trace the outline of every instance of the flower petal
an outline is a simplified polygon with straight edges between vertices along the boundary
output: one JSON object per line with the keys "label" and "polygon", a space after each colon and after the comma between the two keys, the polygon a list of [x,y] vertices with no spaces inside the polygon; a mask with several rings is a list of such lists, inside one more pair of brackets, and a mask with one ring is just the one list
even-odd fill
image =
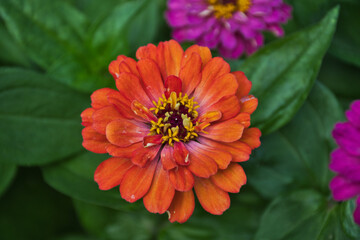
{"label": "flower petal", "polygon": [[137,69],[137,65],[135,60],[131,58],[127,57],[126,59],[119,64],[119,69],[120,73],[124,73],[123,72],[127,73],[131,73],[138,77],[140,76],[138,71]]}
{"label": "flower petal", "polygon": [[208,47],[204,47],[196,45],[193,45],[186,49],[184,56],[184,59],[190,56],[194,53],[200,54],[198,55],[200,56],[202,63],[202,67],[203,67],[212,59],[212,55],[210,50]]}
{"label": "flower petal", "polygon": [[184,52],[182,48],[179,43],[173,40],[172,40],[164,42],[160,42],[157,49],[158,51],[158,59],[157,57],[158,63],[164,80],[165,79],[170,75],[179,76],[179,73],[181,65],[181,61],[183,57]]}
{"label": "flower petal", "polygon": [[151,59],[155,61],[157,61],[157,47],[153,44],[149,44],[145,46],[139,47],[136,53],[136,58],[140,60],[143,59],[147,58]]}
{"label": "flower petal", "polygon": [[86,127],[92,125],[93,119],[92,121],[92,116],[95,110],[92,108],[88,108],[84,110],[81,114],[82,122],[81,124]]}
{"label": "flower petal", "polygon": [[248,128],[246,129],[245,129],[241,138],[240,141],[245,143],[253,149],[254,149],[260,146],[261,144],[260,139],[261,135],[261,131],[257,128]]}
{"label": "flower petal", "polygon": [[247,179],[244,171],[242,167],[237,163],[231,163],[225,170],[221,170],[219,171],[214,175],[210,178],[213,183],[223,190],[227,192],[237,193],[239,192],[241,187],[245,184]]}
{"label": "flower petal", "polygon": [[143,143],[141,142],[137,142],[139,143],[135,143],[127,147],[119,147],[115,145],[111,144],[110,144],[106,147],[106,151],[112,156],[117,157],[129,158],[129,160],[132,156],[132,153],[136,150],[141,146],[143,146]]}
{"label": "flower petal", "polygon": [[197,148],[192,146],[194,142],[190,142],[187,146],[189,149],[190,155],[189,153],[189,158],[190,164],[188,165],[188,169],[194,174],[199,177],[208,178],[216,173],[218,168],[216,162],[211,158],[205,155],[200,153]]}
{"label": "flower petal", "polygon": [[141,167],[144,167],[148,162],[153,161],[156,157],[160,149],[161,145],[157,145],[155,146],[147,147],[141,146],[132,153],[132,155],[131,159],[132,163]]}
{"label": "flower petal", "polygon": [[107,94],[108,102],[114,106],[117,110],[123,117],[123,118],[134,119],[136,116],[132,110],[131,109],[131,101],[129,100],[118,91],[113,91],[115,92],[110,92]]}
{"label": "flower petal", "polygon": [[146,125],[140,123],[132,120],[123,119],[121,120],[116,120],[109,123],[106,128],[106,137],[109,141],[111,143],[116,145],[120,147],[127,147],[133,144],[143,140],[143,138],[148,134],[149,130]]}
{"label": "flower petal", "polygon": [[258,105],[258,99],[251,95],[247,96],[246,96],[240,99],[241,105],[241,110],[239,111],[251,114],[255,111]]}
{"label": "flower petal", "polygon": [[185,146],[182,142],[176,142],[174,143],[173,154],[173,158],[177,164],[182,165],[188,165],[189,163],[189,152]]}
{"label": "flower petal", "polygon": [[[188,57],[187,58],[185,63],[183,63],[183,66],[180,71],[179,76],[182,80],[182,92],[189,95],[191,94],[201,81],[201,67],[202,65],[200,56],[196,53],[194,53]],[[184,59],[183,62],[185,61]]]}
{"label": "flower petal", "polygon": [[233,142],[241,138],[244,128],[244,127],[239,121],[234,119],[229,120],[211,125],[204,130],[208,133],[200,133],[201,136],[212,139],[213,140],[225,142]]}
{"label": "flower petal", "polygon": [[112,157],[102,162],[97,168],[94,175],[94,180],[98,183],[100,191],[101,190],[108,190],[116,186],[120,185],[121,182],[125,174],[133,165],[129,159]]}
{"label": "flower petal", "polygon": [[246,128],[248,128],[250,125],[250,114],[248,113],[242,112],[244,113],[240,113],[235,117],[233,119],[237,120]]}
{"label": "flower petal", "polygon": [[220,215],[226,210],[230,207],[230,198],[227,192],[224,191],[219,188],[215,185],[208,179],[206,179],[196,178],[195,181],[194,188],[199,201],[202,207],[208,212],[215,215]]}
{"label": "flower petal", "polygon": [[220,169],[226,169],[230,163],[232,159],[232,158],[231,154],[225,151],[223,151],[219,148],[216,148],[209,146],[196,142],[194,142],[193,144],[192,142],[192,147],[196,148],[198,152],[210,158],[215,161]]}
{"label": "flower petal", "polygon": [[152,60],[150,59],[141,59],[137,64],[137,65],[145,90],[152,101],[156,101],[157,102],[160,97],[161,97],[165,90],[162,78],[159,69],[158,65]]}
{"label": "flower petal", "polygon": [[191,190],[194,184],[194,179],[193,175],[186,167],[178,166],[179,167],[173,169],[168,172],[170,181],[174,187],[177,191],[187,191]]}
{"label": "flower petal", "polygon": [[157,165],[157,161],[150,161],[146,166],[142,168],[137,166],[136,165],[129,169],[125,175],[121,183],[120,188],[120,193],[123,199],[131,203],[136,201],[144,196],[148,191],[151,185],[156,167]]}
{"label": "flower petal", "polygon": [[338,175],[332,179],[329,185],[330,188],[332,192],[334,199],[338,201],[342,201],[347,200],[354,197],[358,195],[360,191],[360,183],[351,181],[342,176]]}
{"label": "flower petal", "polygon": [[198,117],[198,122],[208,122],[208,123],[216,121],[220,119],[221,119],[222,115],[220,111],[208,111],[205,113],[200,115],[199,119]]}
{"label": "flower petal", "polygon": [[170,170],[176,167],[177,167],[177,165],[174,160],[173,157],[173,147],[169,146],[170,145],[165,145],[161,152],[161,161],[163,166],[165,170]]}
{"label": "flower petal", "polygon": [[237,97],[233,95],[234,96],[227,96],[220,99],[219,101],[212,105],[207,108],[206,107],[206,111],[221,111],[222,115],[222,116],[221,120],[224,121],[234,117],[235,116],[240,112],[241,106],[240,108],[240,103]]}
{"label": "flower petal", "polygon": [[236,93],[236,96],[240,99],[243,97],[248,95],[251,89],[252,85],[252,84],[247,78],[244,73],[245,72],[239,71],[232,72],[232,74],[235,75],[235,76],[239,86]]}
{"label": "flower petal", "polygon": [[131,104],[131,109],[134,113],[136,115],[142,120],[149,123],[149,122],[153,121],[157,122],[157,119],[151,111],[146,107],[136,100],[133,100]]}
{"label": "flower petal", "polygon": [[182,83],[181,79],[173,75],[171,75],[167,77],[164,84],[165,86],[165,96],[168,98],[170,96],[171,92],[174,92],[178,94],[182,91]]}
{"label": "flower petal", "polygon": [[119,55],[121,56],[118,56],[116,60],[112,61],[109,65],[108,69],[110,73],[113,77],[115,79],[119,76],[120,72],[119,69],[119,65],[123,60],[127,58],[127,57],[123,55]]}
{"label": "flower petal", "polygon": [[162,214],[169,208],[174,196],[175,192],[174,188],[170,182],[167,172],[163,168],[160,161],[157,166],[153,180],[150,188],[148,192],[143,199],[144,205],[149,212]]}
{"label": "flower petal", "polygon": [[173,222],[177,222],[182,223],[186,222],[192,214],[194,210],[195,206],[195,201],[193,192],[191,190],[187,192],[180,192],[176,191],[172,202],[167,212],[169,216],[169,221],[173,223]]}
{"label": "flower petal", "polygon": [[92,116],[93,120],[93,128],[100,133],[105,135],[106,133],[106,126],[111,122],[114,120],[121,119],[123,119],[122,116],[117,110],[114,106],[109,106],[96,110]]}
{"label": "flower petal", "polygon": [[152,107],[153,105],[144,89],[141,84],[139,78],[138,79],[135,75],[128,73],[121,73],[117,80],[116,81],[116,86],[119,91],[125,98],[129,100],[130,105],[133,100],[136,100],[141,103],[147,107]]}
{"label": "flower petal", "polygon": [[338,145],[344,149],[349,153],[355,156],[356,156],[360,157],[360,146],[359,142],[360,136],[360,129],[355,128],[350,122],[347,122],[343,123],[337,123],[333,131],[333,135]]}
{"label": "flower petal", "polygon": [[110,92],[116,92],[115,90],[108,88],[103,88],[95,91],[91,94],[91,101],[92,101],[91,105],[95,110],[98,109],[105,107],[110,105],[108,101],[107,94]]}
{"label": "flower petal", "polygon": [[95,153],[106,153],[106,147],[110,144],[106,138],[106,136],[101,134],[96,131],[91,127],[85,127],[82,131],[83,141],[82,146],[86,149]]}

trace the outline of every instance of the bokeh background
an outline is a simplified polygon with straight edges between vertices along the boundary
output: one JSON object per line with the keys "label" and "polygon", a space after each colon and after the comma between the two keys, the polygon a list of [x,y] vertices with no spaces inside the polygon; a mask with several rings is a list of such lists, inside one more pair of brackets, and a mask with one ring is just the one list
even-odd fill
{"label": "bokeh background", "polygon": [[[90,93],[98,88],[114,87],[114,82],[107,70],[108,63],[121,54],[133,57],[138,46],[171,39],[171,31],[164,18],[166,0],[0,0],[0,240],[33,240],[52,239],[57,240],[144,239],[242,239],[267,240],[360,239],[360,228],[353,222],[352,215],[355,205],[354,200],[338,203],[332,200],[328,184],[333,175],[328,169],[329,154],[336,146],[331,136],[334,123],[344,120],[344,111],[354,99],[360,99],[360,0],[287,0],[293,8],[293,17],[285,27],[286,36],[279,40],[266,33],[266,46],[252,56],[229,61],[233,70],[243,70],[253,83],[252,94],[259,98],[259,107],[251,122],[263,131],[262,146],[253,153],[250,160],[243,164],[248,177],[248,184],[242,188],[239,194],[231,194],[231,207],[221,216],[214,216],[204,211],[198,203],[190,220],[184,224],[172,224],[167,221],[167,215],[157,215],[147,212],[140,201],[130,204],[121,199],[118,189],[99,191],[92,177],[97,165],[109,156],[90,153],[82,148],[80,111],[90,106]],[[184,49],[192,43],[183,43]]]}

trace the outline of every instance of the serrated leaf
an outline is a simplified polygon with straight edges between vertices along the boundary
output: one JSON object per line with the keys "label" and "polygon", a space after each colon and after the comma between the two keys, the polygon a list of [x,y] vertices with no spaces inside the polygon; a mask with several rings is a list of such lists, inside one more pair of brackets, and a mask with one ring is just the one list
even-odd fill
{"label": "serrated leaf", "polygon": [[83,149],[81,145],[82,139],[81,135],[80,114],[88,105],[88,96],[79,93],[47,77],[36,72],[18,69],[0,69],[0,146],[0,162],[29,166],[32,165],[40,165],[59,160],[70,155],[77,153]]}
{"label": "serrated leaf", "polygon": [[320,67],[322,59],[331,41],[336,25],[339,9],[335,8],[326,15],[323,20],[314,26],[295,33],[266,46],[245,61],[240,70],[245,72],[246,76],[253,82],[252,92],[259,100],[259,106],[253,117],[253,124],[261,128],[263,133],[268,134],[278,129],[289,121],[294,115],[304,102],[312,87]]}

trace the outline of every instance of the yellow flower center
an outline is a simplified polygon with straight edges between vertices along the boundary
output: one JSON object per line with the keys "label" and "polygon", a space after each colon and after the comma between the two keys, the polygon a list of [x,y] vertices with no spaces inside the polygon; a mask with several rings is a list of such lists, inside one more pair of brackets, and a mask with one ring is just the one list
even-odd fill
{"label": "yellow flower center", "polygon": [[220,18],[228,18],[232,17],[233,13],[238,12],[236,11],[245,12],[250,8],[251,4],[251,0],[208,0],[208,2],[213,8],[215,17]]}
{"label": "yellow flower center", "polygon": [[173,146],[174,142],[178,142],[180,141],[187,142],[194,139],[198,136],[197,132],[199,131],[206,132],[202,130],[209,125],[203,126],[199,124],[196,120],[198,116],[198,112],[196,110],[199,106],[194,100],[194,98],[189,98],[186,93],[183,97],[182,93],[177,94],[173,91],[167,99],[164,94],[157,102],[153,101],[154,107],[149,109],[158,117],[158,122],[151,121],[151,127],[149,135],[163,134],[162,135],[163,144],[167,142],[170,146]]}

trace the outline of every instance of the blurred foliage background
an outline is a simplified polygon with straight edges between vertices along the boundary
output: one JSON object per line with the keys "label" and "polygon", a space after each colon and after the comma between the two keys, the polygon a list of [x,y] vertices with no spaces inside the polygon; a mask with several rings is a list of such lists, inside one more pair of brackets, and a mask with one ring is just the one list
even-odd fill
{"label": "blurred foliage background", "polygon": [[80,112],[90,106],[90,92],[103,87],[114,87],[114,82],[107,70],[108,63],[121,54],[133,57],[137,48],[148,43],[157,43],[171,38],[171,32],[164,19],[166,0],[0,0],[0,236],[2,240],[52,239],[57,240],[146,239],[242,239],[267,240],[360,239],[360,228],[353,223],[352,214],[355,207],[354,201],[337,203],[332,200],[328,184],[333,175],[328,169],[329,153],[336,147],[330,133],[336,121],[344,121],[344,112],[352,100],[360,98],[360,0],[287,0],[293,7],[293,19],[285,26],[286,36],[278,40],[266,33],[266,46],[250,57],[229,61],[233,70],[243,70],[253,83],[252,93],[259,98],[259,106],[252,119],[252,124],[263,130],[262,145],[244,165],[248,178],[248,183],[239,194],[231,194],[231,208],[221,216],[214,216],[205,212],[198,203],[193,216],[184,224],[170,224],[166,215],[157,215],[147,212],[141,202],[130,204],[121,199],[118,189],[99,191],[93,179],[93,173],[97,165],[108,157],[87,152],[82,147]]}

